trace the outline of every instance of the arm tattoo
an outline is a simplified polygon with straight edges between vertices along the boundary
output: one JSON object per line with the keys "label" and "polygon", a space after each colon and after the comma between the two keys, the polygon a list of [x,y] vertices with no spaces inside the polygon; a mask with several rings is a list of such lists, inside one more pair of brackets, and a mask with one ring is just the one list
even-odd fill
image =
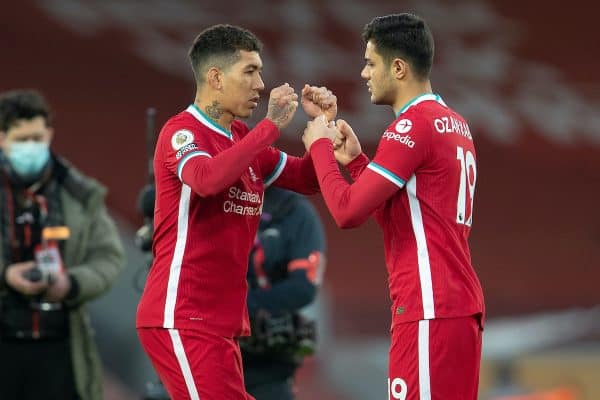
{"label": "arm tattoo", "polygon": [[216,121],[218,121],[224,113],[224,112],[220,107],[220,105],[218,101],[213,101],[212,105],[206,106],[205,109],[206,114],[212,119]]}
{"label": "arm tattoo", "polygon": [[279,127],[283,126],[289,119],[290,115],[293,111],[293,104],[287,104],[283,106],[278,105],[276,101],[274,101],[271,106],[270,111],[268,117],[273,123]]}

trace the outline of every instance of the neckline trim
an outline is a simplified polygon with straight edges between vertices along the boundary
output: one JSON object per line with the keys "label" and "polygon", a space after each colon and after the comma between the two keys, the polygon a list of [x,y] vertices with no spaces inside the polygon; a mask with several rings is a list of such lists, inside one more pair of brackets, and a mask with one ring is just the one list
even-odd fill
{"label": "neckline trim", "polygon": [[232,133],[217,124],[198,108],[195,104],[191,104],[185,111],[191,114],[200,122],[204,125],[212,130],[217,133],[228,138],[228,139],[233,140]]}
{"label": "neckline trim", "polygon": [[446,103],[442,99],[440,95],[433,93],[425,93],[417,96],[409,101],[396,113],[396,117],[398,117],[408,109],[412,106],[416,105],[424,101],[435,101],[439,103],[445,107],[447,107]]}

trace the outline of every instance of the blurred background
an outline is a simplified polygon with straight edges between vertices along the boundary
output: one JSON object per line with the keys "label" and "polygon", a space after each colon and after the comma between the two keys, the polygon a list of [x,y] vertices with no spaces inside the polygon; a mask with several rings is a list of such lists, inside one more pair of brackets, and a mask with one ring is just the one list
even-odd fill
{"label": "blurred background", "polygon": [[[29,0],[3,2],[0,23],[0,91],[19,88],[37,88],[45,94],[55,112],[55,149],[88,174],[101,180],[110,190],[108,203],[128,249],[128,266],[111,292],[93,304],[93,319],[105,366],[107,400],[140,398],[146,382],[156,379],[135,334],[135,311],[147,269],[145,256],[135,247],[132,237],[142,222],[135,200],[146,179],[145,109],[156,107],[158,127],[193,101],[195,87],[185,53],[197,33],[215,23],[239,24],[254,31],[264,42],[264,79],[268,89],[250,124],[263,118],[269,89],[287,81],[299,91],[305,83],[328,86],[339,96],[340,116],[352,123],[367,154],[373,155],[379,137],[393,117],[392,110],[372,105],[360,74],[363,64],[362,27],[375,16],[412,10],[427,19],[437,43],[432,85],[448,104],[468,118],[478,151],[478,176],[471,244],[473,262],[483,285],[487,308],[480,399],[600,400],[600,213],[599,208],[600,158],[600,31],[594,30],[600,5],[590,0],[569,3],[568,8],[550,7],[542,0],[296,1]],[[305,363],[298,380],[298,399],[385,399],[390,304],[381,233],[373,221],[354,231],[338,231],[318,195],[312,199],[320,212],[328,232],[328,265],[320,298],[314,309],[320,323],[320,345],[317,355]],[[307,118],[300,110],[278,144],[292,155],[304,152],[299,137]]]}

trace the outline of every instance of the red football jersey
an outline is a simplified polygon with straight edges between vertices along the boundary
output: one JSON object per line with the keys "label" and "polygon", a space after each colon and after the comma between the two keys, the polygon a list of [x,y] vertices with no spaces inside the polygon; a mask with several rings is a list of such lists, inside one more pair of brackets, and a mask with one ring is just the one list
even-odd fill
{"label": "red football jersey", "polygon": [[[156,191],[153,248],[154,259],[138,309],[136,327],[155,327],[202,330],[226,337],[249,335],[249,326],[246,305],[248,256],[255,236],[262,208],[264,186],[281,177],[284,182],[300,178],[299,167],[286,176],[285,169],[290,166],[312,165],[312,161],[291,157],[295,162],[289,162],[287,154],[265,146],[243,171],[240,177],[216,194],[202,197],[183,181],[184,171],[188,172],[201,157],[216,157],[242,139],[248,132],[247,126],[238,120],[234,121],[230,132],[215,124],[195,106],[191,105],[183,112],[171,118],[164,126],[157,141],[154,160]],[[273,123],[262,121],[255,129],[278,130]],[[319,187],[313,172],[313,186]]]}
{"label": "red football jersey", "polygon": [[376,218],[384,233],[386,263],[388,270],[393,320],[392,324],[425,319],[466,316],[484,312],[482,289],[471,262],[468,239],[473,219],[473,200],[477,175],[475,148],[468,125],[462,117],[451,109],[436,94],[425,94],[414,99],[406,105],[382,136],[375,157],[368,165],[368,169],[382,176],[401,188],[376,211]]}

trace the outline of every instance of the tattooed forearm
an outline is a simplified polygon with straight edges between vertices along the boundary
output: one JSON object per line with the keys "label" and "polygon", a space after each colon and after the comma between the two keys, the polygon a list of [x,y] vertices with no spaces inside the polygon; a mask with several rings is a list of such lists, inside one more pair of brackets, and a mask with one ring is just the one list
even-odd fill
{"label": "tattooed forearm", "polygon": [[216,121],[218,121],[224,113],[224,112],[220,107],[220,103],[217,101],[213,101],[212,105],[206,106],[205,109],[206,114],[212,119]]}
{"label": "tattooed forearm", "polygon": [[274,102],[270,106],[268,111],[267,118],[271,120],[274,124],[281,128],[287,124],[291,118],[291,114],[293,114],[295,110],[294,104],[287,104],[283,106],[277,104]]}

